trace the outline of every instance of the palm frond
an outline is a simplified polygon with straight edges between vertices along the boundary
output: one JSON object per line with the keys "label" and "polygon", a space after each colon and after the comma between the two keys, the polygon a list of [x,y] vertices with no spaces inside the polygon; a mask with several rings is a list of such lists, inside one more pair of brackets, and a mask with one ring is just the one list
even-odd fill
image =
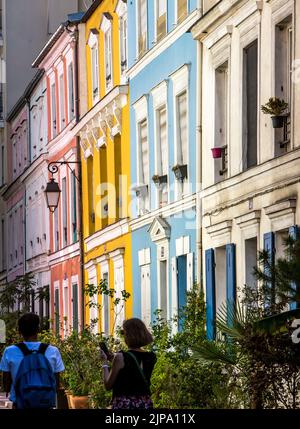
{"label": "palm frond", "polygon": [[228,351],[223,350],[213,342],[208,342],[194,347],[192,351],[193,351],[193,355],[192,355],[195,359],[204,361],[209,362],[217,362],[230,365],[236,365],[237,361],[237,358],[235,354]]}

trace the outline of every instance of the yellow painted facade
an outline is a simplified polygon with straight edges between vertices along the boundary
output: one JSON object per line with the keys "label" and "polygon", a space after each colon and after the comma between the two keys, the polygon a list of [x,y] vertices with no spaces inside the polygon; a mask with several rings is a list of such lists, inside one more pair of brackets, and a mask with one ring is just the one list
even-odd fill
{"label": "yellow painted facade", "polygon": [[[118,1],[104,0],[85,23],[88,113],[80,120],[78,132],[81,141],[82,171],[82,182],[84,249],[85,284],[91,283],[91,277],[99,283],[103,275],[103,270],[107,271],[110,288],[118,290],[123,281],[124,288],[131,296],[125,306],[125,319],[132,316],[132,278],[131,255],[131,239],[128,222],[129,212],[129,195],[130,177],[129,90],[127,85],[121,82],[121,56],[120,51],[119,16],[116,12]],[[104,33],[101,27],[104,20],[111,26],[112,42],[112,85],[108,91],[106,87],[105,64],[105,44]],[[93,82],[94,78],[93,73],[92,43],[97,45],[98,53],[99,87],[99,95],[95,101]],[[110,299],[110,332],[114,324],[115,313],[112,299]],[[123,267],[124,281],[116,278],[116,267]],[[102,309],[99,316],[99,331],[103,331]],[[86,306],[86,319],[87,325],[91,317],[90,309]],[[102,296],[97,300],[102,307]]]}

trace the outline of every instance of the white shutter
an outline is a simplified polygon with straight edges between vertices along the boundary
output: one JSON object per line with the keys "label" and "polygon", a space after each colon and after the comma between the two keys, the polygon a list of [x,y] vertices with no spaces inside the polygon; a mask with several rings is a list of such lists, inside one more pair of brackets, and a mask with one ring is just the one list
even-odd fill
{"label": "white shutter", "polygon": [[144,322],[147,326],[149,326],[151,322],[151,293],[150,270],[150,265],[145,265],[141,267],[141,317]]}
{"label": "white shutter", "polygon": [[193,263],[194,259],[193,257],[193,253],[189,253],[188,255],[187,253],[187,290],[189,291],[192,289],[194,281],[193,272]]}
{"label": "white shutter", "polygon": [[171,268],[172,288],[172,298],[171,300],[172,304],[171,317],[174,317],[178,315],[178,301],[177,282],[177,264],[176,257],[173,257],[171,260]]}

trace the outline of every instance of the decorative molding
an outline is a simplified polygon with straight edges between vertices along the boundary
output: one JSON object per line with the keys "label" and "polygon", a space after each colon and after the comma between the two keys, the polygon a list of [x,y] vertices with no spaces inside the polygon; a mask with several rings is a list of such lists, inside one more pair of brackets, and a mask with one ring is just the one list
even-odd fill
{"label": "decorative molding", "polygon": [[111,14],[108,12],[104,12],[102,16],[101,22],[100,23],[100,27],[99,27],[104,33],[108,31],[111,27],[113,18]]}
{"label": "decorative molding", "polygon": [[156,217],[153,221],[148,231],[153,242],[157,242],[163,240],[169,239],[170,237],[171,228],[167,221],[162,218],[163,217]]}
{"label": "decorative molding", "polygon": [[102,245],[107,242],[122,236],[129,232],[129,227],[128,220],[126,219],[109,226],[102,230],[97,232],[91,236],[85,239],[86,251],[89,252],[97,247]]}
{"label": "decorative molding", "polygon": [[283,229],[287,228],[295,223],[295,214],[296,210],[297,202],[296,198],[291,198],[284,201],[278,202],[272,205],[265,208],[265,213],[271,221],[272,229],[274,231]]}
{"label": "decorative molding", "polygon": [[236,224],[242,229],[247,228],[255,224],[260,224],[261,212],[260,210],[257,210],[235,218]]}
{"label": "decorative molding", "polygon": [[90,30],[89,36],[87,41],[87,45],[91,48],[98,44],[99,43],[98,36],[99,38],[99,33],[97,29],[95,28],[94,28]]}
{"label": "decorative molding", "polygon": [[119,0],[115,9],[115,13],[120,17],[124,16],[127,12],[127,0]]}
{"label": "decorative molding", "polygon": [[132,106],[135,111],[136,121],[137,124],[146,118],[147,118],[148,114],[148,97],[145,95],[142,96],[142,97],[135,102]]}
{"label": "decorative molding", "polygon": [[206,227],[207,233],[213,238],[223,235],[227,233],[230,233],[232,229],[232,220],[228,220],[217,224]]}
{"label": "decorative molding", "polygon": [[151,92],[153,100],[153,106],[154,110],[156,110],[163,106],[167,104],[167,81],[165,80],[162,82],[154,88],[153,88]]}
{"label": "decorative molding", "polygon": [[189,64],[185,64],[169,76],[170,78],[173,82],[173,92],[174,96],[178,95],[181,92],[188,88],[189,78]]}

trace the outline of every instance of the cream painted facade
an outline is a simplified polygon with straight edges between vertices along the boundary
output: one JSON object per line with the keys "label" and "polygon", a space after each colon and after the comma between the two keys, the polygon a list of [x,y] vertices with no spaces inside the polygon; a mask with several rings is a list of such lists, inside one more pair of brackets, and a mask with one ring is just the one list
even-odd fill
{"label": "cream painted facade", "polygon": [[[300,81],[299,77],[300,27],[295,23],[300,21],[300,2],[292,0],[255,1],[251,0],[224,0],[220,2],[204,1],[205,14],[192,29],[192,34],[198,41],[202,59],[202,67],[198,74],[201,81],[201,101],[202,188],[199,194],[202,205],[199,211],[202,219],[203,278],[207,297],[213,306],[212,316],[228,296],[228,281],[232,293],[245,284],[255,283],[252,273],[256,260],[257,251],[271,246],[276,258],[283,253],[283,240],[295,225],[300,225],[300,127],[298,118],[300,114]],[[289,104],[286,129],[274,130],[270,116],[261,113],[261,106],[274,96],[285,99]],[[228,274],[228,255],[226,246],[231,246],[235,260],[234,269]],[[221,147],[222,158],[214,159],[210,150],[215,147]]]}

